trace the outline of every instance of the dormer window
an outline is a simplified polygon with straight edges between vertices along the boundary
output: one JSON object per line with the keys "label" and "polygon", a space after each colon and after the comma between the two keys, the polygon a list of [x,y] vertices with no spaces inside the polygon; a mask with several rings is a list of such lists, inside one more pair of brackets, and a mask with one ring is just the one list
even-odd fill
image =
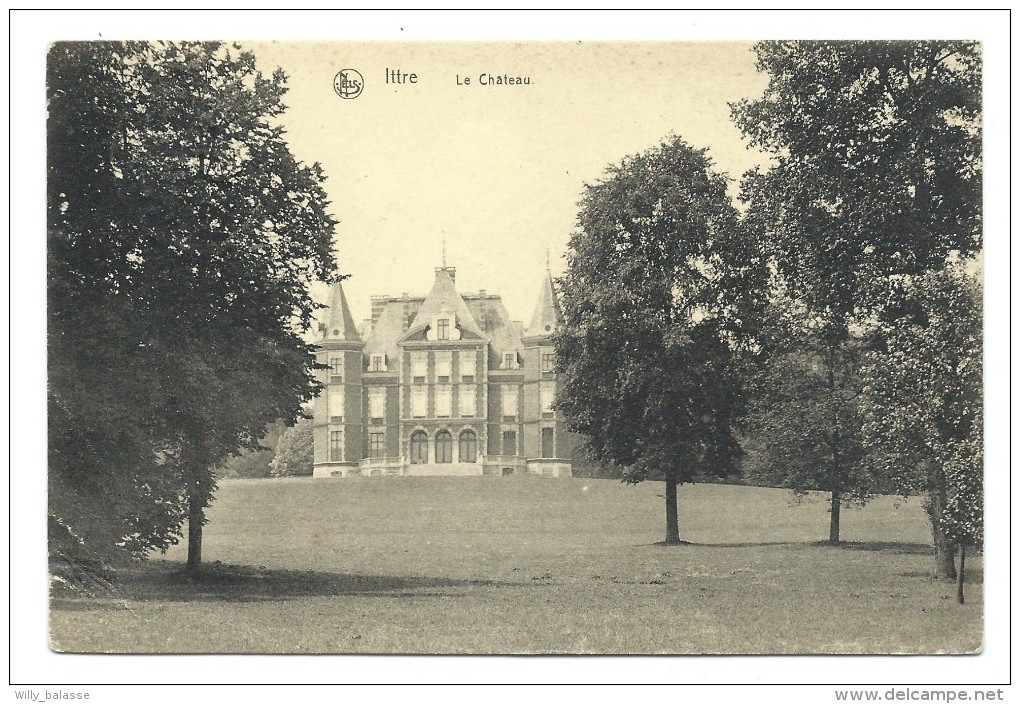
{"label": "dormer window", "polygon": [[448,341],[461,339],[461,333],[457,326],[457,318],[456,311],[448,308],[436,312],[429,322],[425,337],[428,341]]}
{"label": "dormer window", "polygon": [[505,351],[502,356],[502,360],[501,369],[516,369],[518,368],[516,351]]}
{"label": "dormer window", "polygon": [[369,369],[373,372],[381,372],[386,371],[385,356],[384,354],[372,354]]}

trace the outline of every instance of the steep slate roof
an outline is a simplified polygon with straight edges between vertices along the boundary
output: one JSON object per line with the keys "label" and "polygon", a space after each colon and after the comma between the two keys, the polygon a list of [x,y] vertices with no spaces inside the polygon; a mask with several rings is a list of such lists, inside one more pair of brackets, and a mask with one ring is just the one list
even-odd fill
{"label": "steep slate roof", "polygon": [[359,334],[348,305],[341,283],[336,281],[331,287],[327,314],[323,330],[323,340],[335,339],[360,342],[361,338]]}
{"label": "steep slate roof", "polygon": [[483,331],[483,335],[491,342],[493,353],[497,356],[505,352],[513,350],[520,352],[521,348],[521,326],[519,322],[511,320],[508,312],[502,301],[498,296],[490,295],[469,295],[464,296],[464,301]]}
{"label": "steep slate roof", "polygon": [[404,335],[404,311],[406,303],[409,315],[415,316],[425,300],[421,297],[407,298],[401,298],[389,298],[374,324],[367,339],[364,352],[368,355],[381,353],[387,355],[389,360],[395,360],[399,355],[398,341]]}
{"label": "steep slate roof", "polygon": [[[456,312],[459,326],[467,339],[476,337],[489,342],[494,360],[507,351],[523,351],[522,336],[545,336],[562,325],[562,316],[551,275],[547,272],[540,289],[538,301],[529,325],[525,331],[520,321],[513,321],[501,298],[493,294],[459,294],[453,280],[444,268],[439,268],[432,290],[426,297],[389,297],[366,338],[364,355],[386,353],[389,365],[399,358],[400,341],[419,338],[440,310],[452,310]],[[546,332],[545,325],[553,329]]]}
{"label": "steep slate roof", "polygon": [[482,332],[463,299],[457,291],[453,280],[445,267],[436,270],[436,278],[432,289],[426,297],[414,320],[407,331],[400,339],[408,339],[422,332],[440,311],[449,310],[456,312],[457,324],[462,333],[468,333],[484,340],[486,335]]}
{"label": "steep slate roof", "polygon": [[547,335],[556,330],[562,325],[562,315],[555,291],[551,273],[547,271],[540,290],[539,298],[529,325],[525,332],[525,336],[538,336]]}

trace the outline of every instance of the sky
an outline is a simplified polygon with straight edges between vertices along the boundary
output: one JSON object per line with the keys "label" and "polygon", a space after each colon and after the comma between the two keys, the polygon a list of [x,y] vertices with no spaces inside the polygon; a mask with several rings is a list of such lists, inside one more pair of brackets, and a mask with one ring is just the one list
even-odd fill
{"label": "sky", "polygon": [[[751,42],[638,42],[388,43],[244,42],[241,46],[254,52],[264,73],[281,67],[288,76],[287,112],[282,118],[293,153],[303,162],[321,162],[333,213],[340,222],[336,237],[341,271],[351,276],[344,287],[356,321],[369,316],[369,299],[372,294],[426,295],[445,251],[447,265],[456,267],[458,290],[500,292],[512,317],[526,321],[535,303],[548,256],[552,275],[560,275],[584,184],[600,179],[608,165],[660,144],[670,133],[679,135],[695,148],[707,148],[718,170],[732,177],[735,197],[740,174],[764,160],[761,154],[747,149],[730,117],[729,102],[761,95],[767,78],[756,71]],[[334,90],[334,76],[343,68],[355,68],[365,80],[359,97],[342,100]],[[530,85],[481,85],[482,74],[528,77]],[[386,72],[415,75],[415,83],[388,82]],[[314,294],[324,302],[326,293],[318,286]]]}

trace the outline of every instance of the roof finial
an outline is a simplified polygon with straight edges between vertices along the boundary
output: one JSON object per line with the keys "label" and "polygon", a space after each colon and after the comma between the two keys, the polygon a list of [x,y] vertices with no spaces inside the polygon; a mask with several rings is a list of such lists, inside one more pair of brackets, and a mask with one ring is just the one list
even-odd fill
{"label": "roof finial", "polygon": [[550,254],[549,247],[547,244],[546,249],[546,267],[547,273],[550,273]]}
{"label": "roof finial", "polygon": [[444,269],[447,267],[446,260],[446,242],[444,238],[442,241],[442,266]]}

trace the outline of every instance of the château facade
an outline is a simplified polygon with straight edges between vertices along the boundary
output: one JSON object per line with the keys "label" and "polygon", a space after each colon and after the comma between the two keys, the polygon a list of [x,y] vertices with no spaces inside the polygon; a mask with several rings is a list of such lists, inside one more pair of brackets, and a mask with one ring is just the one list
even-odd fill
{"label": "ch\u00e2teau facade", "polygon": [[456,268],[436,267],[433,287],[425,297],[373,295],[371,319],[356,329],[341,283],[332,287],[327,315],[317,353],[323,390],[314,402],[314,477],[337,477],[404,475],[504,475],[529,474],[559,477],[571,477],[571,460],[579,438],[565,430],[562,415],[553,408],[559,382],[551,336],[563,323],[551,275],[546,272],[529,326],[511,319],[499,296],[482,292],[461,295],[456,288]]}

